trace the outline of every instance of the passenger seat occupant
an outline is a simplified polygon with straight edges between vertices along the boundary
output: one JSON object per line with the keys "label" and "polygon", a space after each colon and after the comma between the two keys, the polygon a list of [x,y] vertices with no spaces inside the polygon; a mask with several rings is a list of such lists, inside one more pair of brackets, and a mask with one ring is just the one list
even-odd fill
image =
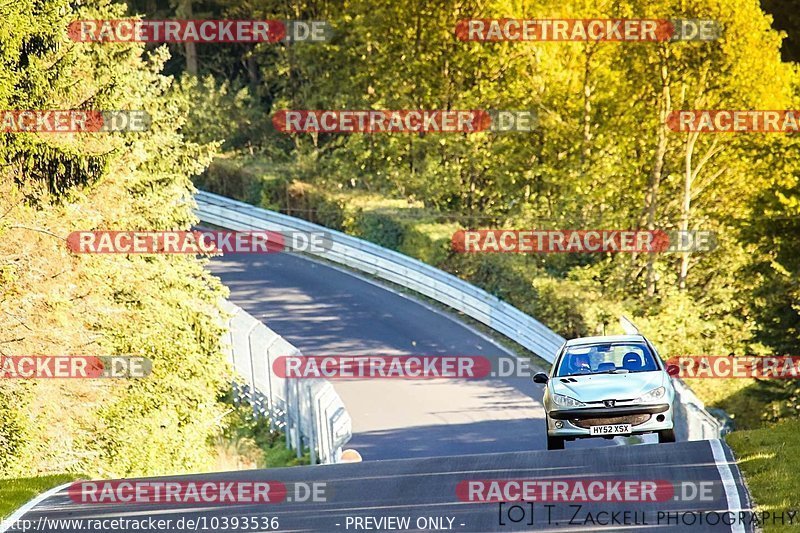
{"label": "passenger seat occupant", "polygon": [[637,371],[641,370],[642,365],[640,356],[634,352],[629,352],[624,355],[623,360],[623,368],[632,371]]}

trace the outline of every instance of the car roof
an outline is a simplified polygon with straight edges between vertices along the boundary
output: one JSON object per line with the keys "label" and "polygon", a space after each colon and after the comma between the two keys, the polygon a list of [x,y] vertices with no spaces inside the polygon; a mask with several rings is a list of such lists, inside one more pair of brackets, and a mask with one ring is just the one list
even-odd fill
{"label": "car roof", "polygon": [[584,337],[571,339],[566,342],[566,347],[594,344],[612,342],[644,342],[645,340],[644,336],[639,334],[640,335],[622,335],[600,336]]}

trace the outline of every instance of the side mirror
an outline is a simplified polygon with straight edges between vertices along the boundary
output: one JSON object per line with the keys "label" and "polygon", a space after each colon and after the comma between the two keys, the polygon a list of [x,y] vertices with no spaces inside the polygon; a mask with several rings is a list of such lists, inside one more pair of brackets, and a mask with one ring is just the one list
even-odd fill
{"label": "side mirror", "polygon": [[666,372],[671,376],[675,377],[679,375],[680,373],[680,368],[679,366],[670,364],[666,368]]}
{"label": "side mirror", "polygon": [[545,384],[549,381],[549,379],[546,373],[542,372],[537,372],[539,373],[534,374],[533,379],[532,377],[534,383]]}

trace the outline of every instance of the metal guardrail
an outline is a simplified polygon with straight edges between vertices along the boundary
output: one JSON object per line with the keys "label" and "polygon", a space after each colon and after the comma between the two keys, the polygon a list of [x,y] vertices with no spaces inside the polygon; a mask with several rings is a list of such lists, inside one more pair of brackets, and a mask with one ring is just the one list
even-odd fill
{"label": "metal guardrail", "polygon": [[312,464],[337,462],[341,453],[341,447],[352,437],[351,420],[342,401],[329,382],[323,379],[286,380],[273,372],[273,362],[280,356],[301,356],[300,352],[283,338],[237,306],[223,299],[222,309],[231,316],[228,322],[228,342],[223,344],[228,357],[241,379],[234,383],[234,400],[251,404],[255,414],[269,418],[271,428],[284,431],[288,448],[295,449],[299,458],[304,448],[309,448]]}
{"label": "metal guardrail", "polygon": [[675,416],[677,423],[675,428],[677,439],[682,440],[700,440],[719,439],[722,435],[722,423],[705,409],[704,405],[689,387],[681,379],[673,379],[673,384],[679,401],[675,405]]}
{"label": "metal guardrail", "polygon": [[[199,191],[195,197],[198,207],[196,213],[201,221],[231,230],[262,230],[313,233],[323,232],[331,238],[323,251],[315,252],[312,248],[309,253],[391,282],[433,299],[467,315],[518,343],[548,362],[552,362],[565,339],[525,313],[481,289],[448,273],[402,254],[349,235],[303,220],[207,192]],[[704,408],[702,402],[683,384],[676,380],[676,388],[681,406],[677,410],[676,432],[683,440],[700,440],[719,437],[720,425]]]}

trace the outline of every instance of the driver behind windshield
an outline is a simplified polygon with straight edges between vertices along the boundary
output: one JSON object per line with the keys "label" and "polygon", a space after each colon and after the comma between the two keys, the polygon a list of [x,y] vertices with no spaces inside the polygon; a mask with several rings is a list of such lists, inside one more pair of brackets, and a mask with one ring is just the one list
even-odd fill
{"label": "driver behind windshield", "polygon": [[589,358],[587,354],[571,354],[570,364],[571,370],[570,374],[578,374],[591,373],[592,371]]}

